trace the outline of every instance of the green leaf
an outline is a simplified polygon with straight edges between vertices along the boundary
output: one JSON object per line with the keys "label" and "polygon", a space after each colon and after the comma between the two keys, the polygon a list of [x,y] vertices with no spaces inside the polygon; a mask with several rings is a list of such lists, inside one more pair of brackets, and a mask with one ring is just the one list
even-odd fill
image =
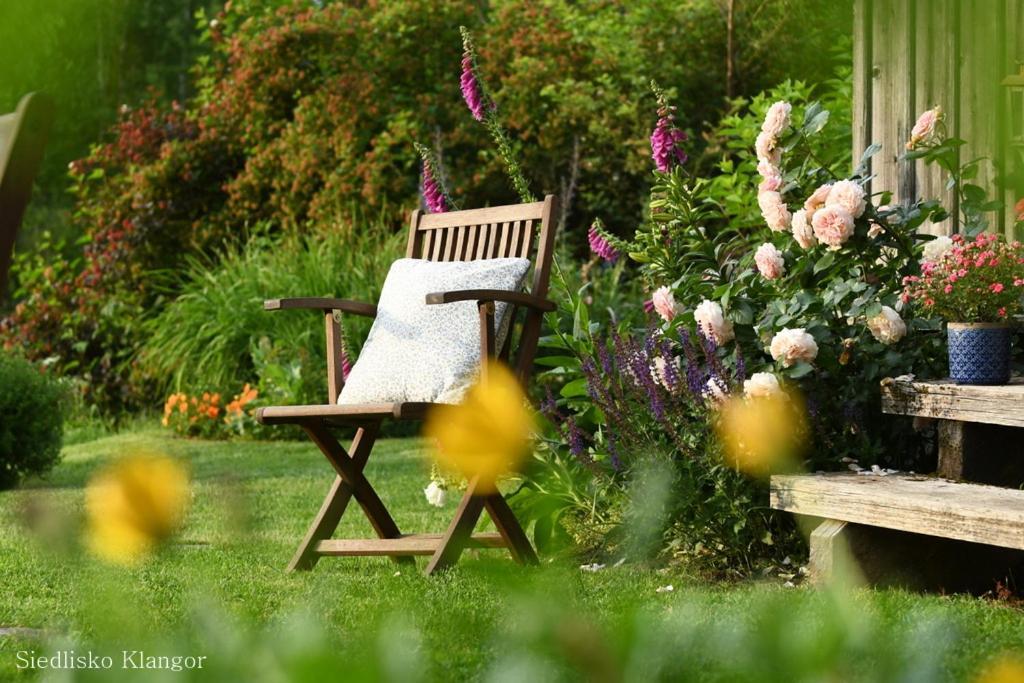
{"label": "green leaf", "polygon": [[835,252],[829,251],[816,262],[812,271],[816,274],[831,267],[835,260]]}
{"label": "green leaf", "polygon": [[803,377],[813,372],[814,370],[814,366],[804,361],[799,361],[790,368],[788,370],[786,374],[791,378],[798,379]]}
{"label": "green leaf", "polygon": [[561,388],[560,395],[564,398],[571,398],[585,396],[587,395],[587,382],[586,378],[579,378],[568,383]]}

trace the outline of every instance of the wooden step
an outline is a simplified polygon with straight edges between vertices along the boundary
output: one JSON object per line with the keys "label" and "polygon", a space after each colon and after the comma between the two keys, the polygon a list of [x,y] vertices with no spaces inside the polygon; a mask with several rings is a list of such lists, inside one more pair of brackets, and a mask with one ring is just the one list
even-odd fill
{"label": "wooden step", "polygon": [[977,484],[961,483],[929,477],[909,475],[859,475],[852,472],[806,475],[776,475],[771,478],[771,507],[792,513],[908,532],[1024,550],[1024,491]]}
{"label": "wooden step", "polygon": [[908,415],[966,422],[1001,425],[1015,427],[1024,427],[1024,377],[1013,377],[1008,385],[988,386],[959,385],[950,380],[915,381],[903,378],[888,378],[882,381],[882,411],[891,414]]}
{"label": "wooden step", "polygon": [[[439,545],[443,536],[442,534],[411,534],[392,539],[332,539],[320,541],[316,547],[316,552],[321,555],[340,556],[391,556],[432,555]],[[474,533],[468,547],[487,548],[503,548],[507,546],[501,535],[495,532]]]}

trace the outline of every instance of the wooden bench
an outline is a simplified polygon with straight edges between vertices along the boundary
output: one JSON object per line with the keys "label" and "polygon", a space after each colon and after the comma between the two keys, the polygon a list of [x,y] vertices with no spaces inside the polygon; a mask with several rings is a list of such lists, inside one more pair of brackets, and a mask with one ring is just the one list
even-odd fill
{"label": "wooden bench", "polygon": [[772,476],[771,481],[771,508],[793,513],[815,528],[810,533],[810,568],[813,580],[821,581],[837,573],[856,571],[870,583],[948,590],[988,590],[1024,565],[1024,457],[1020,428],[1024,426],[1024,379],[1016,378],[1006,387],[961,386],[945,380],[923,382],[907,377],[883,381],[882,408],[886,413],[938,420],[938,476],[841,473]]}

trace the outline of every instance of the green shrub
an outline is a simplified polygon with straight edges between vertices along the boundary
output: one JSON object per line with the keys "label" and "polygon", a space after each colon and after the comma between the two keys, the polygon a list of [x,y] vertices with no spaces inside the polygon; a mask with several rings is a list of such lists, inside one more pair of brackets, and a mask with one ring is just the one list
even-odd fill
{"label": "green shrub", "polygon": [[64,389],[59,382],[22,359],[0,354],[0,490],[14,487],[24,476],[44,474],[59,461],[62,442],[62,431],[66,406]]}
{"label": "green shrub", "polygon": [[[264,388],[271,383],[281,395],[274,398],[289,402],[323,402],[326,389],[325,333],[322,317],[311,311],[266,312],[261,304],[265,299],[307,296],[334,296],[375,302],[391,262],[400,255],[404,234],[389,235],[377,227],[362,231],[336,229],[327,234],[278,240],[262,237],[253,239],[245,247],[225,253],[219,262],[212,263],[193,258],[176,288],[182,292],[147,324],[148,337],[137,359],[143,371],[155,377],[158,389],[198,394],[214,390],[228,397],[238,393],[246,381]],[[347,315],[343,321],[352,354],[358,351],[371,320]],[[293,381],[280,382],[280,376],[289,376]]]}

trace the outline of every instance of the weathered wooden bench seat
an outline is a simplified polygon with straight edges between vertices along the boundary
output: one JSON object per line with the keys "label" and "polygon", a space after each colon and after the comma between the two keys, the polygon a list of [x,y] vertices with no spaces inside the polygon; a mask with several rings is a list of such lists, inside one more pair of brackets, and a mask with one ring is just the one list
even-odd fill
{"label": "weathered wooden bench seat", "polygon": [[[871,583],[898,583],[955,590],[964,588],[969,580],[977,580],[981,589],[990,588],[992,576],[984,576],[1019,564],[1024,556],[1024,491],[979,484],[955,482],[926,476],[904,475],[860,475],[853,473],[772,476],[771,483],[771,507],[796,514],[825,520],[810,535],[811,576],[821,579],[835,572],[843,553],[851,553]],[[952,539],[946,544],[930,542],[925,537]]]}

